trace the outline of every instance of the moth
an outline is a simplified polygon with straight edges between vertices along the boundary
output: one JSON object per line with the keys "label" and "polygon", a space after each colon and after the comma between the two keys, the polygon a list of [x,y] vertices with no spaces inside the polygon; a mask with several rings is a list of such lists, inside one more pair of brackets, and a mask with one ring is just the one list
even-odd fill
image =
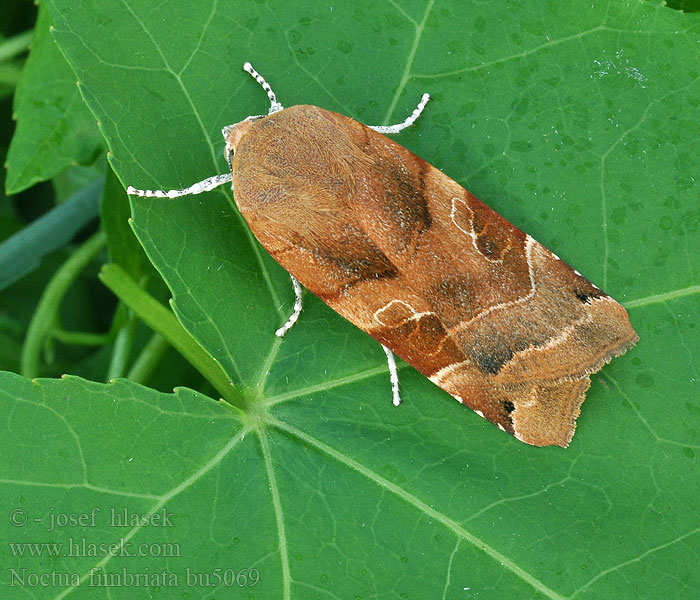
{"label": "moth", "polygon": [[225,154],[231,170],[180,190],[139,190],[129,186],[128,194],[171,198],[204,192],[232,181],[235,203],[257,239],[291,275],[296,297],[294,312],[277,334],[283,336],[298,318],[301,310],[301,283],[338,313],[382,343],[389,361],[394,403],[400,402],[394,352],[452,396],[521,441],[537,446],[569,444],[592,374],[639,340],[623,307],[538,242],[507,221],[450,178],[386,136],[414,124],[430,97],[426,94],[408,119],[397,125],[372,127],[315,106],[299,105],[284,109],[267,83],[248,62],[243,68],[261,84],[271,102],[268,115],[252,116],[224,128]]}

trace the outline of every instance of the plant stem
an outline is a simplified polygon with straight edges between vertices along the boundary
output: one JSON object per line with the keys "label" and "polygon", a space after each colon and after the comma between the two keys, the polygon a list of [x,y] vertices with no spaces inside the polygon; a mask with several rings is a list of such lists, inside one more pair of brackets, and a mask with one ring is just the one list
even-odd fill
{"label": "plant stem", "polygon": [[52,277],[44,290],[30,322],[23,346],[20,365],[20,373],[26,377],[31,378],[38,376],[39,357],[41,349],[49,334],[56,320],[61,303],[67,291],[83,270],[103,248],[106,242],[106,235],[101,231],[95,234],[82,244],[61,266]]}
{"label": "plant stem", "polygon": [[0,43],[0,63],[10,60],[28,50],[34,37],[34,30],[32,29],[9,38]]}
{"label": "plant stem", "polygon": [[145,383],[162,359],[166,351],[170,348],[170,344],[158,333],[155,332],[143,348],[126,376],[129,380],[141,383]]}
{"label": "plant stem", "polygon": [[94,346],[102,346],[107,344],[112,340],[108,334],[100,334],[88,332],[74,331],[69,331],[58,328],[54,328],[51,332],[52,337],[63,344],[71,345]]}
{"label": "plant stem", "polygon": [[238,408],[244,408],[246,403],[243,397],[235,388],[220,366],[191,336],[180,324],[171,311],[162,305],[136,283],[120,265],[112,263],[104,266],[100,274],[101,281],[143,321],[152,329],[161,335],[208,380],[227,402]]}
{"label": "plant stem", "polygon": [[[120,302],[114,322],[120,321],[121,325],[116,329],[112,328],[116,333],[114,337],[114,344],[106,379],[109,381],[114,378],[121,377],[125,374],[134,336],[137,320],[133,312]],[[126,315],[125,319],[122,315]]]}

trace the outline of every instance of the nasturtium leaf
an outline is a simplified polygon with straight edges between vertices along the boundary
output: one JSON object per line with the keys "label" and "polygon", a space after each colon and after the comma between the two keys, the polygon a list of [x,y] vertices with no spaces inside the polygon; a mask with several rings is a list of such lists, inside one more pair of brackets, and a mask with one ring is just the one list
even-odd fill
{"label": "nasturtium leaf", "polygon": [[125,191],[114,173],[109,169],[106,176],[100,207],[100,214],[102,223],[107,239],[110,262],[116,263],[123,267],[131,277],[138,281],[147,271],[146,265],[147,261],[129,226],[130,210]]}
{"label": "nasturtium leaf", "polygon": [[40,181],[49,180],[68,166],[76,164],[90,164],[101,148],[101,137],[94,118],[84,103],[76,84],[76,78],[52,38],[50,31],[51,21],[43,1],[40,5],[31,52],[24,69],[14,98],[14,112],[17,124],[7,158],[7,175],[5,185],[8,194],[15,194]]}

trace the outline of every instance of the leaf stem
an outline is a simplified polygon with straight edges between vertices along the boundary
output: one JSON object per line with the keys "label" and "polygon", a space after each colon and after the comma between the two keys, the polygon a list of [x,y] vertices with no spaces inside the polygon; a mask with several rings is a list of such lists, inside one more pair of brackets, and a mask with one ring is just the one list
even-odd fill
{"label": "leaf stem", "polygon": [[162,359],[165,353],[171,347],[166,338],[155,332],[143,348],[134,362],[127,375],[127,379],[141,383],[145,383]]}
{"label": "leaf stem", "polygon": [[28,50],[34,38],[34,30],[32,29],[16,35],[5,40],[0,45],[0,63],[10,60]]}
{"label": "leaf stem", "polygon": [[115,328],[114,343],[111,357],[107,372],[107,381],[119,377],[123,377],[125,372],[134,336],[137,320],[132,311],[125,306],[123,302],[119,302],[116,313],[112,323],[120,325]]}
{"label": "leaf stem", "polygon": [[207,379],[228,403],[239,408],[244,408],[246,403],[242,395],[234,388],[233,384],[216,361],[211,357],[181,325],[171,311],[162,305],[143,289],[117,264],[112,263],[104,266],[99,276],[102,282],[142,320],[152,329],[166,340]]}
{"label": "leaf stem", "polygon": [[51,332],[51,336],[61,343],[69,345],[96,346],[102,346],[108,344],[111,340],[110,334],[102,334],[78,331],[68,331],[56,326]]}
{"label": "leaf stem", "polygon": [[72,284],[79,276],[82,271],[104,247],[106,242],[106,235],[100,230],[87,240],[63,263],[52,277],[43,292],[31,319],[23,345],[20,366],[20,373],[26,377],[31,378],[38,376],[39,358],[41,349],[57,319],[58,312],[64,296]]}

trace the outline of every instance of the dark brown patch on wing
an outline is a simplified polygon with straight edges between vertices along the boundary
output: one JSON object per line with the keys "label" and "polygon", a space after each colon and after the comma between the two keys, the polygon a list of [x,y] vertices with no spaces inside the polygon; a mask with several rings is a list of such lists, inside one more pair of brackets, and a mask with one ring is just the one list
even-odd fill
{"label": "dark brown patch on wing", "polygon": [[364,280],[374,281],[378,279],[393,278],[397,276],[398,272],[387,256],[383,254],[361,230],[352,226],[346,226],[340,235],[329,236],[322,244],[312,250],[319,261],[341,269],[349,284]]}
{"label": "dark brown patch on wing", "polygon": [[383,246],[388,245],[391,249],[390,255],[408,258],[415,250],[422,235],[430,230],[433,224],[426,192],[426,171],[430,166],[417,157],[408,153],[397,153],[395,147],[386,144],[381,140],[373,139],[371,144],[358,144],[368,168],[355,174],[357,189],[364,192],[355,197],[353,192],[351,200],[356,217],[371,237],[377,236]]}
{"label": "dark brown patch on wing", "polygon": [[399,164],[394,161],[381,161],[378,166],[385,180],[384,193],[385,204],[389,211],[396,216],[395,222],[405,235],[411,235],[416,231],[422,231],[431,227],[432,220],[425,195],[425,170],[427,163],[419,159],[411,165]]}
{"label": "dark brown patch on wing", "polygon": [[512,349],[503,345],[499,345],[487,349],[485,348],[477,347],[472,350],[471,355],[480,369],[486,373],[494,375],[498,374],[504,365],[512,358],[514,353]]}

